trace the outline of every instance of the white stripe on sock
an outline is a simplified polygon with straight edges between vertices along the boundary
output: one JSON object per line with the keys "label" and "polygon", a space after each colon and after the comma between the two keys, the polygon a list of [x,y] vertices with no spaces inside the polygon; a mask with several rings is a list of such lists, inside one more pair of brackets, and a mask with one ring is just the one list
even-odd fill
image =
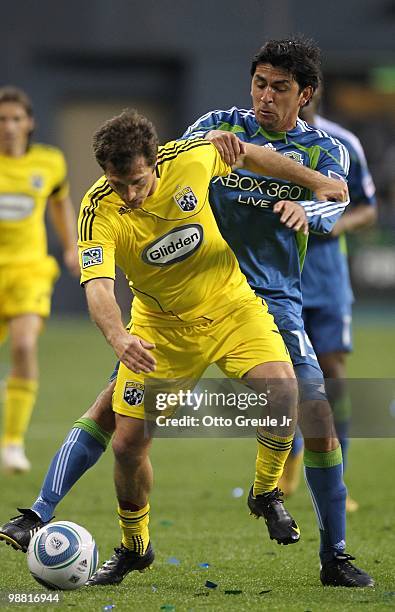
{"label": "white stripe on sock", "polygon": [[78,440],[78,438],[81,432],[79,428],[77,435],[73,441],[70,445],[68,449],[67,455],[65,457],[64,465],[63,465],[61,474],[60,475],[60,481],[56,491],[59,496],[61,493],[63,483],[65,474],[66,473],[67,465],[69,458],[69,457],[74,446]]}
{"label": "white stripe on sock", "polygon": [[63,465],[63,459],[67,451],[68,447],[68,442],[72,442],[75,438],[78,433],[79,429],[72,429],[70,433],[64,442],[58,457],[56,466],[53,478],[52,487],[52,491],[56,492],[57,485],[58,481],[58,477]]}
{"label": "white stripe on sock", "polygon": [[310,493],[315,511],[316,514],[319,527],[323,532],[324,530],[324,526],[317,502],[314,496],[313,492],[309,483],[307,479],[306,473],[306,469],[304,467],[304,474],[306,483]]}

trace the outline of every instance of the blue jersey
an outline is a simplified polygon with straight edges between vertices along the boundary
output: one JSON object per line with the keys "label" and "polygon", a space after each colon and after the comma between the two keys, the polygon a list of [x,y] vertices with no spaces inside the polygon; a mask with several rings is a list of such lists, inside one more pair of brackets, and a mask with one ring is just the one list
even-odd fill
{"label": "blue jersey", "polygon": [[[255,293],[266,300],[279,328],[286,329],[296,329],[300,323],[302,311],[301,273],[307,245],[307,238],[303,233],[290,230],[280,222],[280,216],[273,212],[273,205],[280,200],[295,200],[305,207],[310,230],[323,234],[329,232],[345,208],[345,203],[315,202],[310,192],[299,185],[265,176],[260,176],[245,170],[235,170],[229,176],[213,178],[210,187],[210,201],[222,234],[235,253],[241,267]],[[231,131],[243,141],[272,148],[302,164],[317,170],[328,176],[346,179],[349,167],[349,157],[346,149],[340,142],[298,119],[295,128],[287,132],[266,132],[257,121],[253,110],[244,110],[233,107],[228,110],[217,110],[206,114],[188,128],[183,138],[203,137],[209,131],[215,129]]]}
{"label": "blue jersey", "polygon": [[[303,269],[302,280],[303,305],[307,308],[313,308],[327,306],[334,308],[352,304],[353,298],[349,275],[345,235],[335,238],[317,236],[311,235],[309,242]],[[361,203],[376,206],[375,188],[360,141],[355,135],[337,124],[321,117],[316,115],[315,122],[315,127],[334,136],[345,145],[349,153],[350,159],[350,168],[348,176],[348,184],[351,203],[356,205]]]}

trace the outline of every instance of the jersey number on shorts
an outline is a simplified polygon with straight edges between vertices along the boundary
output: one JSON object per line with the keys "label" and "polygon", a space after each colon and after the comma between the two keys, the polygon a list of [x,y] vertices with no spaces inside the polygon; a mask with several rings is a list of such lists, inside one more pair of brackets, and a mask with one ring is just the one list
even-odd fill
{"label": "jersey number on shorts", "polygon": [[298,339],[299,343],[300,352],[303,357],[307,356],[316,361],[318,361],[317,357],[315,353],[311,342],[306,332],[299,330],[291,330],[291,333],[295,335]]}

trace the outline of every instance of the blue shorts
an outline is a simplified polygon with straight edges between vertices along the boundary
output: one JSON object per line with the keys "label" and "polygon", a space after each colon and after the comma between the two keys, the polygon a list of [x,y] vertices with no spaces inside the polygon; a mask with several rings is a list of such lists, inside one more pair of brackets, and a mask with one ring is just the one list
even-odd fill
{"label": "blue shorts", "polygon": [[278,328],[281,334],[290,354],[296,376],[299,382],[300,400],[327,400],[323,374],[318,362],[318,360],[309,338],[304,329],[303,324],[296,328],[291,330]]}
{"label": "blue shorts", "polygon": [[317,355],[334,352],[352,352],[352,346],[351,323],[352,322],[351,305],[347,303],[340,308],[324,306],[325,307],[303,308],[303,316],[305,327],[313,345]]}

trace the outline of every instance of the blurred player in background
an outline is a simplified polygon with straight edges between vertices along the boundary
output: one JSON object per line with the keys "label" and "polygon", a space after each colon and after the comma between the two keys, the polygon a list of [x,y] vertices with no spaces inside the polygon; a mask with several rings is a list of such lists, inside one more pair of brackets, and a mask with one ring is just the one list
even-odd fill
{"label": "blurred player in background", "polygon": [[59,273],[55,259],[47,254],[47,240],[44,218],[47,201],[55,228],[63,247],[64,262],[71,273],[77,276],[79,267],[76,246],[75,214],[69,198],[65,159],[58,149],[45,145],[31,143],[34,121],[31,101],[23,91],[14,87],[5,87],[0,90],[0,341],[4,340],[8,331],[10,336],[11,370],[5,386],[3,428],[1,447],[1,460],[3,469],[9,472],[24,472],[30,469],[30,464],[24,453],[24,441],[38,389],[37,341],[45,318],[49,316],[52,290]]}
{"label": "blurred player in background", "polygon": [[[235,256],[220,234],[208,200],[208,187],[212,177],[228,175],[231,169],[211,143],[202,139],[171,142],[157,150],[157,138],[152,123],[130,110],[108,121],[94,136],[95,156],[105,173],[83,199],[79,221],[82,278],[92,316],[121,361],[113,398],[116,425],[113,446],[116,461],[115,476],[122,544],[111,558],[90,580],[89,584],[118,584],[130,571],[143,569],[152,563],[153,551],[149,541],[149,493],[152,486],[152,470],[149,459],[151,433],[146,425],[145,386],[150,379],[179,379],[181,386],[199,378],[210,363],[217,362],[227,375],[244,379],[255,389],[269,378],[282,379],[279,395],[271,393],[271,406],[278,401],[282,411],[296,408],[297,390],[289,355],[263,300],[254,295],[239,267]],[[32,507],[2,527],[0,538],[25,551],[32,533],[51,518],[56,505],[78,477],[99,458],[109,437],[98,414],[88,414],[78,421],[52,463],[39,496]],[[292,442],[293,431],[275,435],[259,427],[255,479],[247,502],[254,515],[264,517],[271,538],[284,545],[299,541],[299,530],[285,508],[276,485]],[[325,200],[340,199],[327,205],[335,208],[346,205],[347,189],[344,182],[330,179],[270,150],[238,141],[235,165],[257,172],[269,172],[305,185]],[[135,294],[130,334],[124,328],[114,294],[115,261],[125,273]],[[110,406],[108,389],[97,403],[108,412]],[[293,222],[307,230],[307,223],[302,209]]]}
{"label": "blurred player in background", "polygon": [[[346,376],[346,356],[352,349],[351,324],[351,312],[353,297],[349,274],[345,232],[354,232],[370,226],[374,223],[377,215],[375,192],[375,188],[361,143],[353,133],[319,115],[318,110],[322,94],[322,84],[313,96],[311,104],[302,109],[300,115],[308,124],[336,138],[347,148],[350,158],[350,168],[348,176],[348,184],[351,202],[346,211],[336,222],[330,233],[324,237],[312,233],[309,238],[308,246],[302,273],[303,315],[306,331],[311,341],[325,378],[330,379],[327,391],[334,413],[336,429],[342,449],[344,470],[346,466],[348,443],[347,432],[350,415],[350,402],[345,386],[342,382]],[[301,439],[297,437],[286,465],[281,483],[282,488],[286,494],[291,493],[296,489],[299,478],[302,454]],[[346,505],[347,511],[355,511],[359,505],[348,495]]]}

